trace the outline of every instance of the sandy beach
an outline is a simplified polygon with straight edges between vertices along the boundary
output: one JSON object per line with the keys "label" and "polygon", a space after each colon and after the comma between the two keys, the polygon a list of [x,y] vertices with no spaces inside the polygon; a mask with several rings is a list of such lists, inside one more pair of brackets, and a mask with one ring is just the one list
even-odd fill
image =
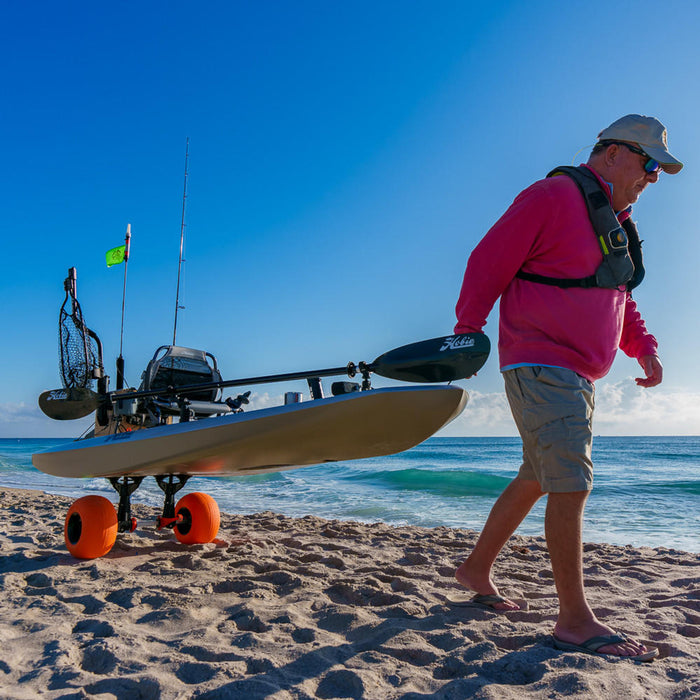
{"label": "sandy beach", "polygon": [[185,546],[152,525],[158,510],[134,503],[133,512],[141,524],[133,534],[121,534],[112,552],[100,559],[80,562],[69,555],[63,543],[63,520],[71,499],[31,491],[0,489],[0,582],[0,698],[365,698],[410,700],[420,698],[614,698],[639,699],[700,697],[700,555],[667,549],[585,545],[585,571],[590,599],[598,615],[609,624],[659,648],[660,658],[648,664],[558,652],[549,638],[556,612],[556,598],[543,539],[516,537],[508,544],[497,570],[503,592],[522,603],[524,610],[506,615],[448,603],[461,595],[452,573],[477,537],[472,531],[443,528],[428,529],[324,520],[316,517],[293,519],[268,512],[245,516],[223,514],[218,540],[208,545]]}

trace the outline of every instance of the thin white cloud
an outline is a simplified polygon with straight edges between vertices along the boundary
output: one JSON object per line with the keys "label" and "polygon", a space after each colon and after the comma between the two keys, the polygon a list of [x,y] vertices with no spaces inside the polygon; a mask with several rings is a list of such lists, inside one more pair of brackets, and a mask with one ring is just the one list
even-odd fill
{"label": "thin white cloud", "polygon": [[249,404],[245,408],[245,410],[250,411],[269,408],[280,405],[284,403],[284,399],[282,395],[271,396],[266,392],[262,393],[258,393],[251,395]]}
{"label": "thin white cloud", "polygon": [[8,403],[0,404],[0,423],[20,423],[29,420],[33,420],[41,417],[41,413],[38,407],[21,402],[19,403]]}
{"label": "thin white cloud", "polygon": [[[612,383],[598,382],[596,386],[596,408],[594,420],[594,433],[602,435],[700,435],[700,393],[680,390],[665,390],[660,388],[644,389],[637,386],[631,377]],[[483,393],[470,390],[470,400],[464,413],[439,434],[443,436],[510,436],[517,435],[504,392]]]}
{"label": "thin white cloud", "polygon": [[44,415],[37,405],[28,404],[24,402],[14,403],[9,402],[0,404],[0,438],[25,438],[58,437],[75,438],[82,434],[91,422],[91,418],[73,421],[59,421],[53,420]]}
{"label": "thin white cloud", "polygon": [[[0,438],[55,438],[76,438],[90,428],[94,419],[94,415],[75,421],[59,421],[53,420],[44,415],[37,405],[28,404],[24,402],[14,403],[0,403]],[[283,403],[283,395],[271,396],[266,392],[252,395],[249,404],[243,408],[248,411],[272,407]]]}
{"label": "thin white cloud", "polygon": [[438,434],[444,437],[482,437],[513,436],[517,435],[506,396],[504,392],[483,393],[475,390],[469,390],[469,400],[465,411],[454,421]]}
{"label": "thin white cloud", "polygon": [[613,435],[700,435],[700,393],[680,390],[665,390],[658,388],[646,389],[638,388],[631,377],[615,383],[598,385],[596,396],[596,411],[594,427],[596,434]]}
{"label": "thin white cloud", "polygon": [[[594,432],[601,435],[700,435],[700,393],[680,390],[648,389],[638,388],[631,377],[614,383],[599,382],[596,386],[596,409],[594,421]],[[438,434],[444,437],[488,437],[517,435],[506,397],[504,392],[484,393],[470,389],[470,399],[465,412]],[[21,402],[0,404],[0,437],[76,437],[84,431],[91,418],[79,421],[54,421],[44,416],[38,407]],[[283,396],[265,393],[252,394],[250,404],[245,407],[248,412],[283,404]]]}

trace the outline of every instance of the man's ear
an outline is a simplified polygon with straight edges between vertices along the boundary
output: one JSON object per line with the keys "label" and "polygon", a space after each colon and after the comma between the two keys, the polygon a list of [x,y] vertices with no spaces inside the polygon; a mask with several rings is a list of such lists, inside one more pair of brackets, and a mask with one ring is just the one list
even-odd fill
{"label": "man's ear", "polygon": [[604,153],[604,160],[605,164],[611,167],[615,165],[614,164],[619,155],[620,150],[620,146],[617,144],[610,144],[606,149]]}

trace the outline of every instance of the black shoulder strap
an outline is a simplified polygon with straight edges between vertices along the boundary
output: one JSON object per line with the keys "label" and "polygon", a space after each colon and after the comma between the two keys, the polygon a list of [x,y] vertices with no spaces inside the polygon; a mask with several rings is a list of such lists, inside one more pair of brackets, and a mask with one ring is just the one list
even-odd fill
{"label": "black shoulder strap", "polygon": [[556,278],[539,275],[519,270],[515,276],[520,279],[545,284],[562,288],[591,288],[597,286],[595,275],[582,278]]}
{"label": "black shoulder strap", "polygon": [[[556,278],[533,274],[521,270],[516,273],[517,278],[563,288],[617,287],[610,275],[606,263],[605,244],[600,232],[609,232],[619,230],[620,224],[605,193],[602,189],[596,176],[585,167],[559,166],[548,173],[547,177],[566,175],[575,182],[583,197],[595,233],[604,251],[604,262],[595,274],[581,278]],[[631,289],[640,283],[644,275],[644,270],[641,260],[641,246],[634,222],[629,219],[622,224],[628,234],[629,246],[629,259],[634,265],[635,274],[633,277],[630,262],[626,263],[629,270],[627,279],[632,278],[626,287]]]}
{"label": "black shoulder strap", "polygon": [[634,265],[634,273],[631,279],[627,284],[628,290],[631,291],[642,283],[645,275],[645,270],[643,262],[642,246],[642,242],[639,237],[637,228],[631,217],[623,221],[622,225],[626,232],[628,237],[628,249],[629,255]]}
{"label": "black shoulder strap", "polygon": [[[567,175],[577,186],[583,197],[590,215],[592,211],[599,209],[610,203],[599,187],[587,194],[581,182],[582,177],[596,178],[590,172],[582,168],[571,166],[559,166],[548,173],[547,178],[559,175]],[[540,275],[519,270],[516,274],[516,278],[563,288],[591,288],[597,286],[595,274],[581,278],[556,278]]]}

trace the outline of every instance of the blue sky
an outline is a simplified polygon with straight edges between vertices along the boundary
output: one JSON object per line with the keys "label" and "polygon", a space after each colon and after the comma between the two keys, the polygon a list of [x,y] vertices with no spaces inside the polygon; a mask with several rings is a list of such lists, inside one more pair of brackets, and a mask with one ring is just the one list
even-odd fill
{"label": "blue sky", "polygon": [[[269,2],[1,2],[0,51],[3,66],[0,126],[3,136],[1,319],[4,339],[0,367],[0,437],[72,435],[81,433],[86,421],[56,423],[44,418],[35,405],[39,392],[58,387],[57,322],[67,268],[77,266],[79,296],[88,325],[102,337],[110,375],[118,351],[123,267],[105,268],[104,252],[122,242],[127,223],[132,227],[132,256],[129,263],[124,346],[127,379],[134,386],[155,348],[172,340],[186,137],[190,139],[186,245],[177,342],[214,353],[226,378],[341,365],[350,360],[370,359],[395,346],[452,332],[455,303],[469,251],[520,190],[595,141],[598,131],[621,115],[633,112],[657,116],[668,126],[671,151],[687,164],[682,172],[649,188],[634,210],[645,245],[647,279],[635,294],[650,329],[658,337],[665,368],[665,384],[645,393],[633,386],[638,365],[620,354],[609,377],[598,383],[598,432],[612,434],[700,433],[700,332],[696,318],[699,243],[695,205],[700,143],[697,136],[700,5],[694,2],[617,2]],[[468,383],[472,404],[450,430],[455,435],[511,434],[495,352],[485,370]],[[257,405],[274,402],[286,386],[255,387]],[[498,314],[494,311],[485,330],[496,344]]]}

